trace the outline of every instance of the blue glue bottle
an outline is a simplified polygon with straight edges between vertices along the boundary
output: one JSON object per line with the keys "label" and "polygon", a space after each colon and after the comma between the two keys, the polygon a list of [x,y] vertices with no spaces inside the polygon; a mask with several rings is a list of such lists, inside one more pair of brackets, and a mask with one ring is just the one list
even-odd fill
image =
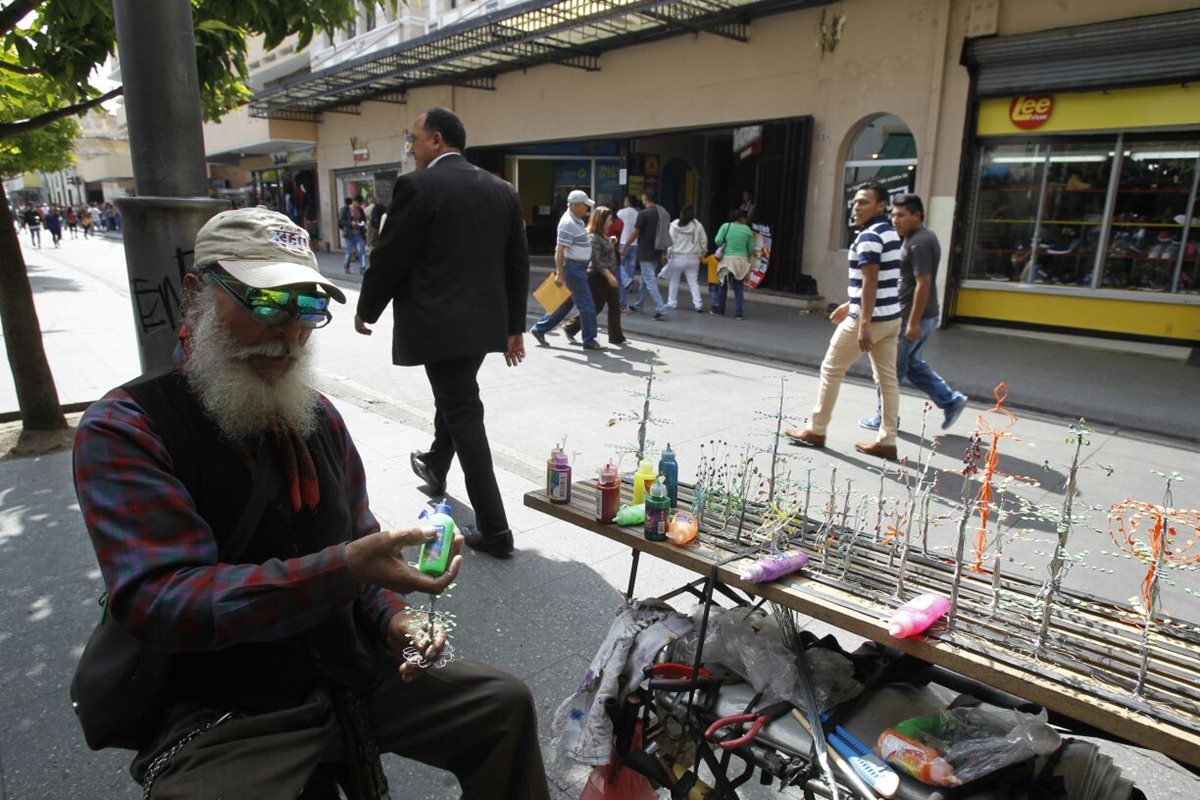
{"label": "blue glue bottle", "polygon": [[441,575],[446,571],[449,561],[456,528],[451,512],[451,506],[444,502],[433,504],[432,513],[428,508],[423,510],[418,518],[428,525],[438,529],[438,535],[434,540],[421,545],[418,562],[418,569],[423,573],[436,577]]}
{"label": "blue glue bottle", "polygon": [[669,501],[672,508],[677,504],[678,496],[678,465],[673,451],[669,442],[662,452],[658,466],[658,473],[665,478]]}

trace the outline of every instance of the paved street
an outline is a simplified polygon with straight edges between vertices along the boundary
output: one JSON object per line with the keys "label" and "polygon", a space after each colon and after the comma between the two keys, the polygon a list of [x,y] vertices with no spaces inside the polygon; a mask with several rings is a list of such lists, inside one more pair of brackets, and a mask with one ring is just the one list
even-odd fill
{"label": "paved street", "polygon": [[[629,346],[588,354],[556,334],[543,349],[528,336],[529,358],[517,370],[490,356],[480,375],[490,437],[519,552],[507,563],[470,554],[453,597],[445,602],[460,618],[455,644],[463,655],[496,664],[527,680],[535,693],[546,742],[551,712],[581,676],[618,605],[630,559],[622,548],[521,507],[521,494],[541,484],[547,453],[564,438],[578,477],[586,477],[636,438],[636,424],[621,417],[639,410],[650,356],[657,354],[655,452],[669,441],[678,454],[684,481],[693,475],[703,445],[722,440],[732,449],[766,446],[775,422],[763,416],[778,406],[781,378],[788,419],[802,422],[812,405],[818,383],[809,353],[823,353],[829,323],[784,306],[751,303],[745,324],[686,312],[663,324],[628,316]],[[1126,497],[1161,501],[1164,472],[1179,471],[1188,479],[1175,492],[1176,505],[1194,505],[1200,446],[1200,369],[1153,356],[1132,356],[967,331],[940,332],[928,359],[972,395],[973,404],[940,444],[932,465],[944,473],[938,492],[957,497],[963,448],[988,388],[1005,379],[1020,419],[1000,447],[999,472],[1036,481],[1013,489],[1034,506],[1061,507],[1070,448],[1064,441],[1069,423],[1081,414],[1098,421],[1080,476],[1082,513],[1070,550],[1080,557],[1067,584],[1122,602],[1138,592],[1144,566],[1114,554],[1103,510]],[[99,575],[72,495],[69,452],[0,465],[0,800],[139,796],[125,773],[125,754],[87,752],[72,718],[64,687],[96,615]],[[341,408],[364,456],[374,509],[385,525],[402,526],[414,519],[422,501],[408,467],[408,451],[427,444],[432,428],[432,398],[422,370],[391,367],[388,314],[369,339],[354,334],[352,321],[357,292],[347,280],[348,305],[316,336],[321,387]],[[122,246],[118,240],[65,241],[62,250],[26,250],[47,352],[63,403],[87,402],[139,372]],[[837,467],[839,477],[868,495],[879,492],[879,466],[855,455],[852,443],[870,438],[854,422],[874,409],[875,389],[859,377],[844,384],[826,452],[808,455],[788,447],[793,475]],[[1006,567],[1036,580],[1045,574],[1053,526],[1043,518],[1014,522]],[[392,759],[388,773],[407,798],[455,796],[446,776]],[[1197,573],[1171,572],[1162,597],[1169,613],[1200,620]],[[923,402],[910,388],[901,391],[902,455],[917,457]],[[637,593],[649,596],[681,581],[673,567],[642,563]],[[0,413],[17,409],[7,362],[0,364]],[[469,522],[461,472],[450,474],[451,501]],[[884,496],[900,496],[902,469],[893,465],[884,477]],[[577,773],[559,780],[563,798],[579,796]],[[1200,797],[1183,782],[1154,797]],[[944,523],[934,535],[934,547],[948,547],[950,526]],[[325,256],[322,269],[341,272],[336,258]],[[446,329],[430,335],[455,336],[453,314]]]}

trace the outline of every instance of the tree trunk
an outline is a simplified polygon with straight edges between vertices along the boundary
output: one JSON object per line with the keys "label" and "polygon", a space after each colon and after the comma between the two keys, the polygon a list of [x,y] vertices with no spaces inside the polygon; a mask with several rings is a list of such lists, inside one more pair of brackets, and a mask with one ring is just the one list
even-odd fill
{"label": "tree trunk", "polygon": [[60,405],[56,388],[45,354],[42,337],[25,264],[4,188],[0,182],[0,318],[23,425],[24,431],[52,431],[68,428]]}

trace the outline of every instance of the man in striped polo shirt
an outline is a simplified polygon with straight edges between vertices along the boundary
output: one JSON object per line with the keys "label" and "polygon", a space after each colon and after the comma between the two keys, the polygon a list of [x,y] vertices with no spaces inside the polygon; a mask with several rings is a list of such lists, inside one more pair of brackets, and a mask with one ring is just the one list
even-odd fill
{"label": "man in striped polo shirt", "polygon": [[531,332],[540,345],[547,346],[545,334],[559,325],[574,307],[579,309],[584,350],[603,350],[596,340],[598,328],[595,306],[587,279],[587,269],[591,256],[591,238],[586,226],[589,211],[595,204],[583,190],[570,191],[567,200],[568,207],[558,222],[555,257],[557,287],[565,284],[571,295],[557,309],[544,315],[531,327]]}
{"label": "man in striped polo shirt", "polygon": [[818,399],[811,416],[811,425],[800,430],[789,429],[785,432],[796,444],[819,448],[825,447],[826,432],[843,378],[850,367],[864,352],[868,355],[882,400],[882,421],[875,442],[855,444],[858,453],[895,460],[899,396],[896,372],[898,339],[902,324],[899,295],[901,240],[890,223],[888,215],[888,191],[881,183],[869,182],[857,190],[853,202],[854,222],[861,229],[849,251],[849,299],[830,314],[830,321],[837,325],[822,364]]}

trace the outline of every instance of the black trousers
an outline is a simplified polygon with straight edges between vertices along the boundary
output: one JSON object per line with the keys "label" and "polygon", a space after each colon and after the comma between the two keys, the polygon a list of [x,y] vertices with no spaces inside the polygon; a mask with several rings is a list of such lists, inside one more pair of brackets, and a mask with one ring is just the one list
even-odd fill
{"label": "black trousers", "polygon": [[476,516],[477,527],[484,535],[500,533],[508,529],[508,522],[494,472],[491,454],[484,423],[484,408],[478,392],[477,373],[484,360],[481,356],[435,362],[424,366],[435,398],[435,437],[425,459],[426,463],[435,474],[445,476],[456,453],[464,474],[468,496]]}
{"label": "black trousers", "polygon": [[[450,771],[458,778],[465,800],[541,800],[550,797],[538,740],[536,711],[528,688],[517,678],[481,664],[460,660],[439,669],[432,669],[412,683],[403,683],[394,671],[382,678],[365,701],[379,752],[390,752]],[[152,800],[229,800],[236,798],[295,800],[320,762],[343,760],[342,737],[330,695],[319,691],[295,708],[232,719],[190,741],[172,759],[153,787]],[[393,796],[405,797],[404,787],[396,787]]]}

